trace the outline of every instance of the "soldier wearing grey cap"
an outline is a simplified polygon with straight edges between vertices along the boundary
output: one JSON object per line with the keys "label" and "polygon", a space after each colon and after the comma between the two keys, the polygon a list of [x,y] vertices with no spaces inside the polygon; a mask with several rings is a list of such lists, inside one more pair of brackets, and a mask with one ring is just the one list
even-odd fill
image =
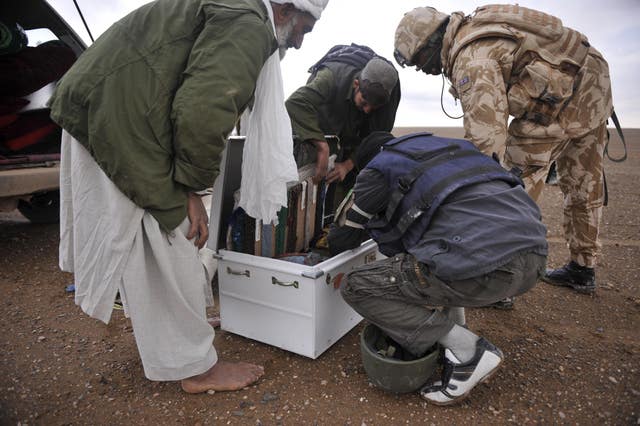
{"label": "soldier wearing grey cap", "polygon": [[[297,147],[298,152],[297,159],[299,166],[313,162],[317,163],[315,179],[316,183],[326,177],[327,183],[340,182],[343,189],[349,189],[354,184],[357,171],[352,160],[362,139],[375,131],[390,131],[393,127],[400,98],[400,85],[397,72],[391,62],[378,55],[368,47],[353,44],[333,46],[326,55],[310,68],[311,76],[306,85],[295,91],[285,103],[292,121],[293,132],[302,143]],[[336,134],[340,139],[340,148],[335,166],[331,171],[327,171],[329,152],[329,147],[323,136],[328,134]],[[341,190],[337,190],[335,201],[341,200]]]}

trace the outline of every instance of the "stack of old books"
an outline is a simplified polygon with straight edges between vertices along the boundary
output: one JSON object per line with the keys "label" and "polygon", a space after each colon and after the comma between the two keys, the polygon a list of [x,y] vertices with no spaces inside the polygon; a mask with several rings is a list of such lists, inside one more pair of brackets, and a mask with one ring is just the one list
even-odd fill
{"label": "stack of old books", "polygon": [[[299,180],[288,185],[288,202],[286,207],[282,207],[278,214],[278,224],[265,224],[249,216],[240,208],[235,208],[229,221],[226,244],[227,249],[252,255],[275,258],[286,254],[306,252],[321,232],[325,221],[324,204],[325,192],[325,183],[313,184],[312,177],[315,171],[315,164],[310,164],[299,169]],[[235,199],[239,200],[239,193],[235,193]]]}

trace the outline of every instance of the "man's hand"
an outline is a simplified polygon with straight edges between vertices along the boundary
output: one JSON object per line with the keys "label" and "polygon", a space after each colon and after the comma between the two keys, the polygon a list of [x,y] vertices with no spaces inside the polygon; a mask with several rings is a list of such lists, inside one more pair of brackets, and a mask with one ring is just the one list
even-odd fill
{"label": "man's hand", "polygon": [[335,163],[334,169],[327,174],[327,183],[340,182],[344,180],[346,175],[355,167],[351,159],[347,159],[345,162]]}
{"label": "man's hand", "polygon": [[186,237],[190,240],[195,237],[194,244],[200,249],[204,246],[208,238],[209,233],[208,228],[208,216],[201,198],[199,195],[190,192],[188,195],[188,202],[187,211],[190,222],[190,226],[189,231]]}
{"label": "man's hand", "polygon": [[329,152],[330,154],[328,143],[325,141],[318,141],[313,141],[317,150],[316,171],[313,181],[317,185],[327,174],[328,165],[329,159]]}

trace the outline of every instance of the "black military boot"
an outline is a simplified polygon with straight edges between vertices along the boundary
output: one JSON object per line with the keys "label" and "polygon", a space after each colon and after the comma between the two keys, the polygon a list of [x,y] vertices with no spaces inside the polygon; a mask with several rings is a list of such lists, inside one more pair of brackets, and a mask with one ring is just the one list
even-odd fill
{"label": "black military boot", "polygon": [[570,287],[580,293],[586,294],[590,294],[594,293],[596,288],[595,279],[595,273],[593,268],[584,267],[571,260],[569,263],[555,270],[547,269],[545,274],[542,278],[542,280],[553,285]]}

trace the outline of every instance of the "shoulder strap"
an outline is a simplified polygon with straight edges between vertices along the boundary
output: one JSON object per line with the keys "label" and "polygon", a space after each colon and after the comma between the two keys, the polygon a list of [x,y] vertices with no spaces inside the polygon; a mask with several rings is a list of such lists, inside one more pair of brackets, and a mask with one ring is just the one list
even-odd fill
{"label": "shoulder strap", "polygon": [[[461,158],[471,156],[482,156],[483,154],[478,151],[463,150],[461,151],[459,146],[454,145],[449,147],[435,151],[433,156],[424,160],[416,167],[407,174],[401,177],[398,182],[398,185],[390,197],[389,203],[385,215],[386,221],[391,221],[392,218],[405,195],[407,194],[417,179],[427,170],[438,165],[456,158]],[[447,186],[450,182],[450,179],[445,179]]]}
{"label": "shoulder strap", "polygon": [[626,143],[619,121],[614,109],[612,111],[611,118],[616,128],[618,134],[621,140],[624,149],[624,153],[621,157],[617,158],[612,158],[609,153],[608,150],[610,139],[608,139],[604,149],[604,155],[612,161],[615,162],[624,162],[627,158],[627,150]]}
{"label": "shoulder strap", "polygon": [[436,196],[442,190],[452,182],[466,179],[467,178],[479,174],[487,173],[495,170],[495,166],[480,166],[462,170],[438,183],[433,189],[432,194],[436,195],[428,197],[429,194],[422,198],[418,204],[407,211],[398,221],[396,226],[384,234],[377,238],[377,243],[382,244],[387,243],[401,238],[412,224],[431,208]]}

